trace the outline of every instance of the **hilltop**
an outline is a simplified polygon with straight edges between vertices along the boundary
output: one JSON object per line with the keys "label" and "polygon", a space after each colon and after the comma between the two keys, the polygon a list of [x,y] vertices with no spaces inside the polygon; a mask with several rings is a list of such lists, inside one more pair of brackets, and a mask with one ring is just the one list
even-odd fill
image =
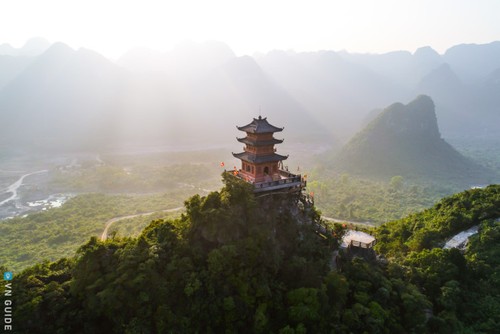
{"label": "hilltop", "polygon": [[354,174],[379,178],[384,178],[399,175],[410,178],[421,178],[430,180],[460,183],[491,183],[496,176],[493,172],[463,156],[442,138],[438,126],[434,104],[431,98],[425,95],[421,95],[406,105],[395,103],[386,108],[372,121],[346,144],[334,160],[335,168]]}
{"label": "hilltop", "polygon": [[[226,176],[224,187],[203,197],[196,195],[185,201],[186,212],[180,218],[154,221],[136,238],[113,238],[103,242],[93,238],[81,247],[76,256],[51,263],[41,263],[15,275],[13,284],[16,288],[14,314],[18,333],[83,333],[232,332],[253,333],[360,332],[437,333],[494,331],[500,322],[497,278],[500,228],[499,186],[471,190],[444,199],[432,208],[404,219],[383,225],[376,230],[379,252],[388,256],[377,261],[343,257],[338,262],[340,271],[329,268],[332,252],[345,231],[339,223],[335,225],[333,235],[325,240],[316,235],[308,219],[319,219],[315,209],[304,216],[293,195],[287,194],[256,198],[248,184]],[[472,237],[465,255],[455,249],[441,249],[440,245],[455,232],[479,224],[479,237]]]}
{"label": "hilltop", "polygon": [[[418,331],[422,326],[425,298],[411,285],[385,282],[385,286],[395,292],[382,298],[365,295],[362,307],[355,291],[360,275],[372,277],[377,288],[384,282],[383,269],[359,263],[352,267],[345,265],[343,274],[330,270],[332,246],[338,244],[344,230],[340,224],[334,226],[334,235],[325,240],[317,235],[308,220],[320,218],[314,209],[303,214],[294,195],[282,194],[257,198],[248,184],[231,177],[225,177],[225,187],[202,197],[196,194],[185,202],[186,213],[176,219],[154,221],[136,238],[112,238],[103,242],[93,238],[82,246],[75,257],[39,264],[15,275],[15,317],[18,333],[119,333],[157,333],[161,332],[188,333],[200,332],[281,333],[329,332],[333,330],[340,333],[362,330],[374,332],[387,328],[392,332]],[[413,298],[412,309],[406,310],[392,307],[401,304],[406,296]],[[364,310],[374,310],[358,315],[360,306]]]}

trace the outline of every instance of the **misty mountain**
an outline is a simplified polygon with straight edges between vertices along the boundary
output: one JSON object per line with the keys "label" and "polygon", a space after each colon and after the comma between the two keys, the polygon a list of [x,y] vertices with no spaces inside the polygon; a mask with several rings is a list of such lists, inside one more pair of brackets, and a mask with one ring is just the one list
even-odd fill
{"label": "misty mountain", "polygon": [[423,94],[431,96],[435,99],[437,107],[439,111],[439,120],[440,128],[446,133],[453,133],[455,129],[461,129],[475,123],[472,119],[477,116],[470,112],[471,92],[472,88],[464,85],[452,69],[449,64],[443,63],[422,78],[414,90],[414,95]]}
{"label": "misty mountain", "polygon": [[[494,135],[500,132],[500,128],[497,98],[499,90],[488,89],[486,82],[500,66],[499,42],[494,42],[489,44],[479,45],[460,45],[449,49],[444,55],[440,55],[430,47],[418,48],[414,54],[403,51],[392,52],[380,55],[341,53],[343,57],[361,66],[365,66],[377,73],[387,77],[401,86],[401,91],[398,95],[390,91],[382,92],[394,100],[408,100],[413,96],[423,94],[431,96],[437,106],[438,120],[441,131],[447,137],[453,137]],[[370,111],[382,105],[378,104],[373,106]]]}
{"label": "misty mountain", "polygon": [[449,64],[445,63],[432,70],[426,75],[422,78],[417,87],[418,90],[425,90],[436,93],[439,95],[452,91],[461,91],[463,85],[458,76],[454,73]]}
{"label": "misty mountain", "polygon": [[[132,71],[136,76],[140,76],[146,80],[153,75],[158,78],[162,77],[165,84],[156,88],[148,87],[150,91],[163,91],[164,96],[171,95],[172,99],[162,104],[165,114],[171,113],[169,120],[178,122],[176,129],[183,128],[190,133],[180,133],[178,137],[188,137],[181,140],[188,140],[192,143],[207,141],[228,144],[228,138],[232,138],[235,125],[246,123],[260,113],[281,124],[290,130],[288,140],[295,141],[306,138],[310,141],[328,138],[327,130],[312,118],[302,106],[285,90],[265,73],[253,58],[247,56],[237,57],[225,44],[217,42],[208,42],[199,44],[187,43],[179,46],[170,52],[166,53],[149,52],[145,50],[135,50],[121,58],[118,62]],[[140,52],[151,61],[142,62]],[[147,100],[159,100],[158,96]],[[133,89],[130,94],[134,95]]]}
{"label": "misty mountain", "polygon": [[473,83],[479,81],[496,70],[500,68],[500,41],[496,41],[488,44],[463,44],[452,47],[446,51],[443,57],[444,61],[448,63],[455,71],[462,80],[467,83]]}
{"label": "misty mountain", "polygon": [[265,55],[256,56],[257,62],[272,79],[285,89],[301,103],[317,121],[328,125],[332,133],[338,136],[347,136],[357,129],[364,115],[376,105],[389,103],[386,91],[399,96],[400,90],[398,86],[389,80],[367,68],[353,63],[345,59],[337,53],[332,51],[323,51],[311,53],[302,53],[275,51]]}
{"label": "misty mountain", "polygon": [[50,43],[44,38],[37,37],[28,40],[23,47],[19,48],[15,48],[10,45],[5,43],[0,45],[0,55],[33,57],[39,55],[44,52],[50,47]]}
{"label": "misty mountain", "polygon": [[307,138],[311,140],[320,136],[326,136],[326,131],[309,117],[303,108],[288,94],[270,79],[251,57],[237,57],[224,45],[211,43],[200,46],[198,50],[201,54],[194,53],[188,58],[189,49],[176,50],[168,55],[156,55],[160,68],[127,69],[112,62],[92,51],[84,49],[74,50],[62,43],[56,43],[41,55],[34,59],[0,90],[1,130],[0,138],[4,145],[19,145],[56,148],[99,148],[123,146],[174,145],[186,144],[193,145],[233,144],[232,140],[237,133],[235,126],[249,121],[260,112],[291,130],[287,138],[293,142]]}
{"label": "misty mountain", "polygon": [[436,51],[429,47],[421,47],[412,54],[407,51],[395,51],[383,54],[350,54],[346,52],[341,53],[342,57],[357,64],[368,68],[378,74],[387,78],[406,89],[411,89],[426,75],[444,62],[442,58]]}
{"label": "misty mountain", "polygon": [[[267,54],[239,57],[225,44],[219,42],[185,43],[168,52],[157,52],[145,49],[134,49],[114,63],[93,51],[85,49],[74,50],[62,43],[55,43],[38,56],[28,50],[42,50],[47,41],[37,40],[27,43],[17,55],[5,45],[0,48],[11,55],[0,55],[0,138],[4,145],[35,145],[39,147],[94,147],[195,144],[202,142],[212,145],[231,145],[227,140],[238,134],[233,128],[260,114],[287,128],[286,143],[296,141],[333,146],[338,142],[333,138],[349,138],[379,113],[380,108],[396,100],[408,100],[417,94],[427,94],[434,100],[440,128],[444,136],[479,136],[500,134],[498,80],[500,67],[489,53],[496,54],[497,43],[481,46],[458,46],[442,56],[429,47],[420,48],[414,53],[400,51],[377,55],[327,51],[309,52],[273,51]],[[481,80],[464,81],[461,71],[465,68]],[[464,61],[467,55],[476,57],[476,61]]]}
{"label": "misty mountain", "polygon": [[[306,140],[310,142],[320,139],[328,138],[328,128],[323,126],[313,118],[303,106],[290,94],[272,79],[262,70],[254,59],[248,56],[233,58],[221,67],[216,68],[208,75],[198,82],[196,86],[198,95],[205,98],[206,108],[211,109],[211,105],[218,105],[218,109],[211,110],[210,115],[220,115],[239,124],[255,117],[256,112],[273,120],[277,124],[281,124],[287,128],[287,141]],[[233,100],[231,104],[226,103],[231,95]]]}
{"label": "misty mountain", "polygon": [[497,176],[492,172],[461,155],[441,137],[437,122],[434,103],[430,97],[422,95],[406,105],[395,103],[386,108],[382,113],[349,141],[335,158],[335,168],[351,173],[372,177],[391,177],[397,175],[410,178],[418,178],[422,177],[433,180],[446,180],[459,183],[469,182],[490,183]]}
{"label": "misty mountain", "polygon": [[48,146],[69,145],[73,144],[78,145],[95,141],[97,137],[105,132],[106,125],[109,118],[106,114],[109,110],[108,106],[113,104],[121,83],[119,74],[122,70],[105,58],[93,51],[82,49],[76,51],[61,43],[55,43],[41,55],[36,58],[0,91],[0,103],[3,121],[0,123],[2,143],[14,145],[25,144]]}
{"label": "misty mountain", "polygon": [[0,55],[0,90],[12,80],[16,78],[33,60],[33,57],[19,57],[7,55]]}
{"label": "misty mountain", "polygon": [[18,76],[36,57],[46,51],[50,45],[48,41],[42,38],[33,38],[28,40],[23,47],[17,49],[8,44],[4,44],[0,45],[0,90],[12,80]]}
{"label": "misty mountain", "polygon": [[422,47],[417,49],[413,55],[413,63],[414,71],[418,74],[424,75],[426,73],[430,70],[436,68],[444,62],[441,56],[435,50],[428,46]]}
{"label": "misty mountain", "polygon": [[[496,66],[495,57],[486,57],[483,53],[470,51],[468,47],[453,48],[443,57],[430,47],[421,47],[412,54],[406,51],[397,51],[384,54],[351,54],[345,51],[339,52],[325,51],[300,53],[279,51],[274,51],[264,55],[257,55],[256,60],[265,72],[276,82],[290,93],[318,121],[328,124],[333,134],[345,138],[351,136],[374,117],[372,111],[390,103],[395,100],[408,100],[416,95],[425,94],[431,96],[437,105],[439,125],[445,136],[457,137],[465,134],[475,136],[487,133],[499,133],[500,123],[494,121],[498,118],[496,99],[498,93],[484,87],[488,72]],[[466,67],[470,72],[484,79],[474,82],[465,82],[457,72]],[[475,46],[488,54],[496,54],[495,44],[484,46]],[[467,63],[459,61],[469,53],[473,60]],[[476,61],[486,61],[486,65],[475,65]],[[486,69],[475,72],[476,66],[484,67]],[[459,56],[463,50],[466,55]]]}

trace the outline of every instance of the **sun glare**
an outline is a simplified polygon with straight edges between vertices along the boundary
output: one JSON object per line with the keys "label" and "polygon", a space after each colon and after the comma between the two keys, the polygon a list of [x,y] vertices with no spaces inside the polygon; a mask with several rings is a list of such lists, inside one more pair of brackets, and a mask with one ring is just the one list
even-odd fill
{"label": "sun glare", "polygon": [[224,41],[239,55],[265,52],[275,49],[293,49],[297,51],[311,51],[326,49],[377,53],[403,49],[412,51],[421,46],[429,45],[441,52],[458,42],[484,43],[500,38],[500,24],[493,13],[500,13],[500,2],[486,0],[475,2],[444,0],[439,2],[425,1],[369,1],[365,0],[345,1],[263,1],[259,0],[250,2],[222,0],[212,1],[189,0],[185,1],[66,1],[58,0],[39,2],[41,1],[27,1],[3,2],[0,6],[0,43],[9,43],[19,48],[27,39],[37,36],[45,37],[52,42],[62,41],[75,48],[82,47],[90,48],[111,57],[118,57],[132,47],[143,46],[159,50],[168,50],[178,43],[188,40],[199,42],[210,40]]}

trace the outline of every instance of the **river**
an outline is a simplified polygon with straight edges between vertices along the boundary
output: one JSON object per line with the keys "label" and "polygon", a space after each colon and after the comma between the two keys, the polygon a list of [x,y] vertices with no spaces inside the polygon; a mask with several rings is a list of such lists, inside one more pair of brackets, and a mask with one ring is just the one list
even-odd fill
{"label": "river", "polygon": [[48,172],[48,170],[43,170],[35,172],[34,172],[22,175],[18,180],[9,186],[0,193],[11,193],[11,196],[4,200],[0,202],[0,206],[1,206],[11,201],[18,199],[18,195],[17,191],[23,184],[24,179],[29,176]]}
{"label": "river", "polygon": [[52,208],[59,207],[70,198],[76,195],[71,193],[59,193],[54,191],[47,187],[47,183],[49,179],[49,170],[39,170],[39,171],[27,173],[21,176],[13,183],[4,188],[0,188],[0,220],[11,218],[34,212],[43,211]]}

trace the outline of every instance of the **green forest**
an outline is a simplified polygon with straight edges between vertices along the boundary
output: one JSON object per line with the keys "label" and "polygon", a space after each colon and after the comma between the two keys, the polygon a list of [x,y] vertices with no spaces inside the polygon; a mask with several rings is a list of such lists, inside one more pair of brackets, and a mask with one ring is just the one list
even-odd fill
{"label": "green forest", "polygon": [[42,187],[47,194],[56,193],[64,193],[77,194],[60,207],[3,220],[0,225],[0,241],[5,247],[0,247],[0,263],[16,273],[25,268],[45,260],[53,261],[62,257],[71,257],[83,243],[93,236],[99,237],[103,231],[107,221],[113,218],[152,212],[152,216],[144,216],[127,219],[113,225],[107,233],[123,237],[137,236],[151,220],[169,217],[177,213],[160,212],[164,210],[180,207],[186,198],[196,193],[205,193],[220,186],[220,179],[217,175],[222,170],[216,159],[218,152],[185,152],[153,153],[138,155],[126,154],[122,155],[116,154],[102,155],[103,162],[97,162],[93,156],[80,158],[78,166],[59,165],[51,168],[49,181]]}
{"label": "green forest", "polygon": [[116,237],[136,237],[150,224],[152,220],[169,219],[178,217],[181,213],[181,210],[174,210],[177,208],[173,208],[174,211],[170,212],[160,211],[156,211],[150,214],[149,212],[143,215],[131,218],[121,219],[115,223],[110,227],[108,231],[108,235],[113,238]]}
{"label": "green forest", "polygon": [[[12,284],[16,287],[14,317],[18,333],[335,333],[494,333],[500,324],[500,186],[469,190],[441,200],[431,208],[380,226],[372,231],[378,239],[376,260],[352,257],[342,251],[336,270],[332,264],[332,251],[337,248],[345,228],[335,223],[335,232],[324,239],[316,234],[312,223],[320,220],[318,210],[302,208],[294,195],[254,196],[249,185],[226,176],[223,188],[205,196],[195,195],[184,202],[185,211],[180,217],[154,220],[136,237],[114,237],[103,242],[92,236],[74,255],[51,262],[38,263],[16,275]],[[470,238],[466,251],[441,249],[444,241],[455,233],[474,225],[480,225],[478,234]]]}
{"label": "green forest", "polygon": [[[15,273],[38,262],[45,260],[53,261],[61,257],[73,256],[78,248],[92,236],[100,236],[104,230],[105,224],[110,218],[174,208],[182,205],[182,199],[193,193],[193,189],[160,194],[142,195],[109,195],[93,193],[80,195],[71,199],[61,207],[35,213],[22,217],[16,217],[5,221],[0,224],[0,242],[3,246],[0,250],[0,263]],[[125,226],[120,227],[121,222],[116,224],[110,232],[117,230],[119,235],[135,235],[137,226],[131,226],[129,222],[125,221]],[[140,216],[135,222],[144,228],[144,220],[138,222]],[[126,232],[127,227],[131,228]]]}
{"label": "green forest", "polygon": [[50,187],[56,191],[71,192],[140,193],[161,192],[167,189],[178,189],[199,187],[212,189],[220,185],[218,174],[221,169],[218,162],[214,161],[206,163],[178,163],[168,163],[167,157],[153,155],[146,158],[133,156],[138,162],[129,157],[105,156],[106,164],[98,165],[94,163],[84,162],[79,168],[69,169],[60,168],[52,171]]}
{"label": "green forest", "polygon": [[352,221],[370,222],[376,225],[404,217],[432,206],[440,199],[461,189],[453,186],[426,182],[418,182],[406,180],[401,176],[394,176],[388,180],[378,179],[371,179],[350,175],[346,173],[340,174],[331,171],[324,167],[317,167],[308,174],[308,191],[314,195],[315,203],[325,216]]}

